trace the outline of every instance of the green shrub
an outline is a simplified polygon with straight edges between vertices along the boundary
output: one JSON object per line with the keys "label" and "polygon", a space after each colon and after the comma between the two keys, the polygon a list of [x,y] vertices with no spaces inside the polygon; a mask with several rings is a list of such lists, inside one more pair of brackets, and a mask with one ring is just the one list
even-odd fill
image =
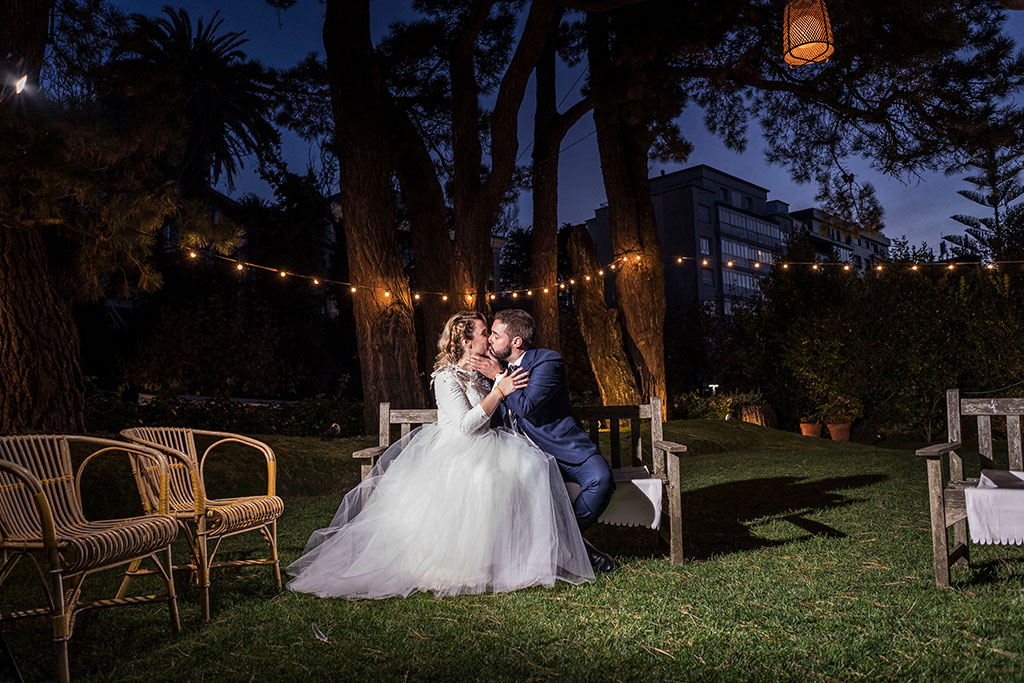
{"label": "green shrub", "polygon": [[722,420],[738,418],[740,407],[744,405],[765,403],[761,393],[752,392],[742,393],[717,393],[710,396],[703,396],[698,392],[691,392],[681,396],[676,405],[677,414],[688,419],[717,419]]}
{"label": "green shrub", "polygon": [[113,395],[94,394],[87,397],[86,418],[88,429],[93,432],[112,433],[131,426],[172,426],[254,434],[278,434],[290,436],[317,436],[335,421],[341,426],[341,436],[355,436],[362,432],[362,403],[353,401],[320,396],[287,404],[269,405],[242,404],[228,399],[215,399],[208,401],[183,400],[175,397],[158,396],[143,404]]}

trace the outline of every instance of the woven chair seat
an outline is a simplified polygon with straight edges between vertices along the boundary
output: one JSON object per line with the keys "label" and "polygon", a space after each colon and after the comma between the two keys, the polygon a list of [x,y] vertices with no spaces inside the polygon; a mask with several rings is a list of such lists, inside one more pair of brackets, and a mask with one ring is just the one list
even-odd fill
{"label": "woven chair seat", "polygon": [[276,520],[284,511],[284,502],[279,496],[250,496],[228,499],[216,499],[207,501],[207,514],[210,524],[209,529],[212,534],[222,535],[263,525]]}
{"label": "woven chair seat", "polygon": [[73,572],[90,567],[105,566],[120,563],[141,555],[147,555],[170,544],[176,537],[178,529],[175,519],[168,515],[153,515],[146,517],[97,521],[58,530],[58,541],[65,563],[66,571]]}

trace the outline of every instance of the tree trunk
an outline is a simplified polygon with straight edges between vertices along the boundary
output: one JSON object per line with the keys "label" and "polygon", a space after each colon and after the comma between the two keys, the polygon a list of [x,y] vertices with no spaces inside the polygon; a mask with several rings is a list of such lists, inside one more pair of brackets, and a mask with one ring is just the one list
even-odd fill
{"label": "tree trunk", "polygon": [[632,369],[624,350],[617,312],[613,309],[609,310],[605,303],[603,282],[599,277],[586,282],[585,275],[594,273],[601,267],[592,241],[584,226],[579,226],[573,230],[568,243],[569,255],[576,281],[574,295],[581,333],[586,343],[591,365],[604,405],[630,405],[640,403],[640,396]]}
{"label": "tree trunk", "polygon": [[[57,283],[42,229],[33,227],[16,228],[0,215],[0,379],[0,433],[12,433],[34,430],[53,432],[84,432],[84,387],[78,334],[67,300]],[[10,52],[19,58],[10,67],[27,76],[30,84],[36,85],[45,50],[49,13],[55,3],[51,0],[5,0],[0,6],[0,57]],[[7,118],[3,130],[18,131],[24,111],[10,84],[5,82],[0,87],[0,116]]]}
{"label": "tree trunk", "polygon": [[[593,108],[603,178],[607,196],[612,248],[616,263],[616,290],[626,332],[640,355],[639,370],[643,400],[655,395],[663,398],[662,405],[667,407],[664,343],[665,292],[664,267],[648,180],[648,155],[653,139],[643,115],[643,104],[601,102],[600,97]],[[591,81],[595,90],[611,89],[613,79],[608,52],[606,17],[590,14],[587,19]]]}
{"label": "tree trunk", "polygon": [[385,110],[386,90],[370,37],[369,3],[364,0],[328,0],[323,33],[335,127],[335,147],[339,162],[340,202],[348,252],[350,279],[356,286],[353,304],[364,397],[364,420],[369,434],[377,430],[379,401],[390,401],[397,407],[421,407],[425,402],[416,364],[416,344],[412,296],[398,251],[392,187],[392,140],[387,118],[378,115]]}
{"label": "tree trunk", "polygon": [[42,235],[38,230],[3,227],[0,231],[0,377],[4,378],[0,398],[0,433],[7,434],[36,430],[59,433],[84,431],[84,381],[80,365],[80,351],[78,333],[68,304],[61,297],[51,275],[47,252]]}
{"label": "tree trunk", "polygon": [[[556,80],[555,75],[558,26],[556,22],[536,68],[536,99],[532,177],[533,223],[532,230],[532,254],[531,273],[532,285],[538,294],[533,300],[532,313],[536,326],[535,346],[560,350],[557,274],[558,188],[558,152],[562,137],[557,127]],[[551,288],[548,294],[542,293],[545,287]]]}

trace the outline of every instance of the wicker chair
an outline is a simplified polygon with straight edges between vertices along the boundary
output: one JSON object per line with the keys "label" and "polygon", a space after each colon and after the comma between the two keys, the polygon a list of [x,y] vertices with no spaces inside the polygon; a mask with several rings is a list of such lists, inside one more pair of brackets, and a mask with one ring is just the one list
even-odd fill
{"label": "wicker chair", "polygon": [[[169,499],[170,513],[175,516],[185,533],[191,552],[191,563],[184,567],[191,570],[200,589],[203,620],[210,619],[210,575],[212,569],[228,566],[272,565],[276,587],[279,591],[282,586],[277,544],[276,521],[285,508],[282,499],[275,495],[276,481],[276,457],[273,450],[263,442],[233,433],[166,427],[158,428],[141,427],[122,430],[121,435],[130,441],[161,450],[169,458],[170,484]],[[207,499],[203,470],[207,457],[213,449],[225,443],[238,443],[258,450],[266,459],[268,484],[266,494],[233,498]],[[267,558],[212,562],[222,540],[226,537],[257,530],[269,545],[271,555]],[[135,479],[144,498],[155,500],[158,489],[154,479],[141,472]],[[195,435],[217,439],[198,457]],[[149,573],[135,565],[127,573],[121,592],[125,593],[130,577],[142,573]],[[209,548],[209,541],[214,541],[213,549]]]}
{"label": "wicker chair", "polygon": [[[77,614],[88,609],[149,602],[167,602],[174,632],[180,629],[172,572],[171,544],[177,534],[177,525],[168,512],[167,488],[168,467],[165,455],[153,449],[105,439],[64,435],[0,436],[0,586],[23,556],[31,559],[50,606],[0,614],[0,621],[49,615],[52,621],[59,681],[69,681],[68,644]],[[135,473],[140,467],[157,485],[158,495],[142,504],[147,515],[124,519],[88,521],[83,513],[80,476],[88,463],[99,455],[112,452],[129,453]],[[167,589],[164,594],[81,601],[81,591],[84,578],[93,572],[128,563],[137,564],[147,557],[154,561]],[[76,472],[71,461],[71,445],[80,444],[97,449],[80,464]],[[39,564],[42,558],[48,565],[48,570]]]}

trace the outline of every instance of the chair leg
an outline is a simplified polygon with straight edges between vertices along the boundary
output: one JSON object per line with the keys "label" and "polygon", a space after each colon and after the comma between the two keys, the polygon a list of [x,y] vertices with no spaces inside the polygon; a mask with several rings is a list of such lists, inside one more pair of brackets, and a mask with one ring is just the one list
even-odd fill
{"label": "chair leg", "polygon": [[927,465],[931,529],[933,550],[934,574],[937,587],[942,588],[950,588],[950,575],[948,541],[945,520],[945,509],[941,465],[941,461],[937,458],[929,458]]}
{"label": "chair leg", "polygon": [[683,555],[683,541],[681,491],[680,462],[679,455],[675,453],[669,453],[667,459],[667,475],[669,482],[668,488],[669,502],[670,562],[675,565],[682,565],[684,560]]}
{"label": "chair leg", "polygon": [[970,564],[969,551],[969,545],[967,531],[967,519],[956,522],[953,526],[953,547],[956,551],[961,545],[963,549],[961,556],[952,565],[960,568],[968,568]]}
{"label": "chair leg", "polygon": [[116,595],[116,599],[120,599],[127,595],[128,586],[135,572],[139,571],[142,561],[141,557],[131,562],[125,573],[124,577]]}
{"label": "chair leg", "polygon": [[173,573],[173,566],[172,553],[170,545],[161,552],[164,572],[166,573],[165,580],[171,624],[172,629],[175,634],[180,633],[181,629]]}
{"label": "chair leg", "polygon": [[50,554],[50,563],[52,584],[51,589],[52,611],[51,618],[56,657],[57,672],[60,683],[69,683],[70,679],[68,643],[70,636],[70,616],[67,612],[68,606],[66,602],[59,555],[54,549]]}
{"label": "chair leg", "polygon": [[278,551],[277,538],[276,519],[268,525],[268,541],[270,545],[271,555],[273,562],[273,569],[276,589],[280,592],[283,588]]}
{"label": "chair leg", "polygon": [[209,621],[211,615],[210,600],[210,572],[205,519],[201,519],[199,525],[196,536],[197,556],[196,560],[197,568],[196,578],[200,592],[202,620]]}

